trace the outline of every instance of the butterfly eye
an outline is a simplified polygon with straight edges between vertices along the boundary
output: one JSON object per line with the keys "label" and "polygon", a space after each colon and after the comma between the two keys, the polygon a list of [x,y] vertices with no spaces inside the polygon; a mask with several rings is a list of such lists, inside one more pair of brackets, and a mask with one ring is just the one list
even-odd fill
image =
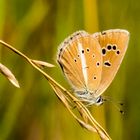
{"label": "butterfly eye", "polygon": [[101,98],[99,98],[101,97],[97,98],[96,103],[97,103],[101,102]]}
{"label": "butterfly eye", "polygon": [[103,104],[103,100],[101,96],[100,96],[96,98],[96,105],[100,105]]}

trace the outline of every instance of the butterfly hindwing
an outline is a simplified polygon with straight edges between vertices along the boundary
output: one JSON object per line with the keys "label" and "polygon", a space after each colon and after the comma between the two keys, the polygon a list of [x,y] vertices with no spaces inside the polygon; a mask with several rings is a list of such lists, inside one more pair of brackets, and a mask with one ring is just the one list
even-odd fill
{"label": "butterfly hindwing", "polygon": [[103,62],[102,75],[100,86],[99,85],[98,92],[96,94],[96,96],[98,96],[102,94],[110,84],[114,78],[119,68],[126,51],[128,45],[129,37],[129,33],[125,30],[116,29],[114,30],[108,30],[101,33],[97,33],[93,34],[93,38],[94,37],[98,40],[100,45],[102,49]]}

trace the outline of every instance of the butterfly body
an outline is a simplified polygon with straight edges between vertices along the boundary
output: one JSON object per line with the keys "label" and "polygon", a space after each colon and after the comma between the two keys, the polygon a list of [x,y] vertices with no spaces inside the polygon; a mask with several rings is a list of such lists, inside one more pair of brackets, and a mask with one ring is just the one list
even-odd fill
{"label": "butterfly body", "polygon": [[74,90],[75,95],[81,100],[86,102],[90,104],[94,104],[98,105],[102,103],[103,101],[100,95],[101,95],[110,84],[114,78],[117,72],[122,60],[126,50],[128,41],[129,39],[129,33],[125,30],[116,29],[114,30],[108,30],[101,33],[89,34],[88,33],[84,31],[80,31],[76,32],[67,38],[62,43],[59,48],[57,60],[61,67],[65,75],[69,82],[72,86]]}

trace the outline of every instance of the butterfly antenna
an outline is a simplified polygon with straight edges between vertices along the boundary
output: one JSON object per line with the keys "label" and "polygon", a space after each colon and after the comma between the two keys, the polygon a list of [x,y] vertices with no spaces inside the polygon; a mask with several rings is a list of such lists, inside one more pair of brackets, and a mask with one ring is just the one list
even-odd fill
{"label": "butterfly antenna", "polygon": [[124,111],[121,109],[120,109],[119,105],[122,106],[125,104],[123,103],[118,103],[113,100],[110,98],[103,98],[104,103],[105,102],[108,101],[113,104],[116,109],[122,114],[124,114]]}

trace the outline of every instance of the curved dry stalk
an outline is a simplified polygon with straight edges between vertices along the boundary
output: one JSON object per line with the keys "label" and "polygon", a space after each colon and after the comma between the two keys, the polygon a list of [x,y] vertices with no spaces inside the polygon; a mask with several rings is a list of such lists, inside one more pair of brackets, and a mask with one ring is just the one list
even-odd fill
{"label": "curved dry stalk", "polygon": [[[75,97],[71,97],[73,98],[67,100],[67,98],[66,98],[67,96],[65,96],[64,91],[58,87],[53,83],[50,82],[51,85],[53,89],[58,97],[63,103],[68,110],[72,115],[78,122],[80,125],[88,130],[93,132],[97,132],[101,138],[101,139],[106,140],[111,140],[110,136],[107,133],[97,122],[92,116],[88,109],[86,108],[84,104],[83,104],[79,101],[76,99],[75,101]],[[73,108],[71,106],[72,102],[75,103],[76,106],[79,113],[82,114],[82,120],[77,117],[73,112]],[[87,120],[85,122],[85,118],[83,118],[83,116],[86,117]],[[72,94],[67,91],[68,94],[67,95],[70,94]]]}
{"label": "curved dry stalk", "polygon": [[[41,65],[37,63],[39,62],[40,63],[39,61],[28,58],[27,56],[16,49],[10,45],[1,40],[0,39],[0,43],[4,45],[4,46],[8,48],[17,54],[22,57],[36,69],[46,78],[53,89],[55,93],[57,96],[65,106],[71,114],[78,122],[80,125],[88,130],[93,132],[97,132],[102,140],[111,140],[110,136],[107,133],[98,123],[92,116],[91,114],[84,104],[77,99],[73,94],[68,91],[58,83],[50,76],[41,69]],[[81,114],[81,119],[74,113],[74,109],[73,109],[72,105],[75,105],[77,110]]]}

